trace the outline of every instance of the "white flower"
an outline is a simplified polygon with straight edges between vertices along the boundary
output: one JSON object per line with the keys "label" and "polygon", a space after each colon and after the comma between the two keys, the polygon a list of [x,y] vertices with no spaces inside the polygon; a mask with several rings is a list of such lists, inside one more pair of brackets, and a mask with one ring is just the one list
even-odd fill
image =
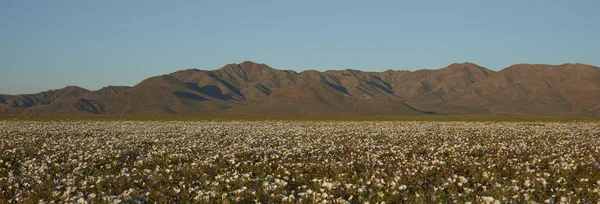
{"label": "white flower", "polygon": [[323,182],[322,186],[328,189],[329,190],[331,190],[333,186],[333,183],[327,182]]}
{"label": "white flower", "polygon": [[524,186],[529,187],[531,186],[531,181],[529,180],[525,180],[524,185]]}
{"label": "white flower", "polygon": [[88,202],[83,198],[79,198],[77,201],[78,204],[87,204]]}

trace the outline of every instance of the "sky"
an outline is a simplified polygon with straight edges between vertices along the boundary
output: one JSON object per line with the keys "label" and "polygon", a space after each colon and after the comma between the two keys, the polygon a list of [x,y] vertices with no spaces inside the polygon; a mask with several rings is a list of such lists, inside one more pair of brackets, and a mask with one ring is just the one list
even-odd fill
{"label": "sky", "polygon": [[266,64],[274,68],[294,71],[357,69],[366,71],[438,69],[456,62],[472,62],[496,71],[516,63],[552,64],[581,63],[600,66],[600,0],[514,0],[492,1],[470,0],[377,1],[337,0],[300,1],[280,0],[201,1],[106,0],[100,1],[62,0],[0,0],[0,94],[34,93],[74,85],[93,90],[110,85],[125,85],[132,86],[149,77],[191,68],[211,70],[219,68],[226,64],[250,61]]}

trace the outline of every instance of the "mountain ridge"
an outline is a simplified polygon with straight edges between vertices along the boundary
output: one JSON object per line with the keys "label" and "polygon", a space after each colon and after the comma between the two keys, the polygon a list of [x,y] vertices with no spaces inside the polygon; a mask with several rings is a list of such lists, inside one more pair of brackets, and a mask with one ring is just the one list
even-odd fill
{"label": "mountain ridge", "polygon": [[148,78],[133,86],[109,86],[93,91],[73,86],[32,94],[6,95],[0,94],[0,113],[14,114],[214,114],[287,115],[411,115],[434,114],[477,114],[577,116],[600,116],[600,67],[576,63],[567,63],[559,65],[533,64],[515,64],[498,71],[491,70],[470,62],[454,63],[440,69],[406,70],[388,70],[380,72],[365,72],[353,69],[320,71],[306,70],[301,72],[275,69],[265,64],[245,61],[238,64],[227,64],[220,68],[212,70],[187,69]]}

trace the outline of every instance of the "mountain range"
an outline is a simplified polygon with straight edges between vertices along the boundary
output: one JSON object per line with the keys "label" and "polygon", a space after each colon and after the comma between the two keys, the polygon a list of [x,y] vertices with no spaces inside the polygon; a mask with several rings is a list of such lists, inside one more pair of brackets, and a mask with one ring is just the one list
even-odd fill
{"label": "mountain range", "polygon": [[247,61],[237,64],[229,64],[215,70],[188,69],[146,79],[134,86],[109,86],[93,91],[74,86],[34,94],[0,95],[0,114],[191,114],[280,115],[413,115],[436,114],[504,115],[596,116],[600,116],[600,67],[581,64],[545,65],[535,64],[518,64],[496,71],[471,63],[456,63],[437,70],[367,72],[356,70],[333,70],[321,72],[313,70],[299,72],[275,69],[263,64]]}

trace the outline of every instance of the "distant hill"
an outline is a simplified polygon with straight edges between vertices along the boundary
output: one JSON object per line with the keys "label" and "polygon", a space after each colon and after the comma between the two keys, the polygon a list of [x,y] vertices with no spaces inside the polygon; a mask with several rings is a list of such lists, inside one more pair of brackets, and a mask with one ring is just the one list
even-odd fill
{"label": "distant hill", "polygon": [[300,72],[274,69],[266,65],[247,61],[239,64],[228,64],[219,69],[210,71],[193,69],[179,71],[169,74],[149,78],[132,87],[118,86],[109,86],[96,91],[92,91],[74,86],[34,94],[12,95],[0,95],[0,113],[11,114],[225,114],[248,115],[411,115],[434,114],[469,114],[484,115],[497,114],[520,115],[587,116],[600,116],[600,68],[582,64],[543,65],[531,64],[517,64],[496,72],[471,63],[457,63],[438,70],[367,72],[356,70],[338,70],[321,72],[312,70]]}

